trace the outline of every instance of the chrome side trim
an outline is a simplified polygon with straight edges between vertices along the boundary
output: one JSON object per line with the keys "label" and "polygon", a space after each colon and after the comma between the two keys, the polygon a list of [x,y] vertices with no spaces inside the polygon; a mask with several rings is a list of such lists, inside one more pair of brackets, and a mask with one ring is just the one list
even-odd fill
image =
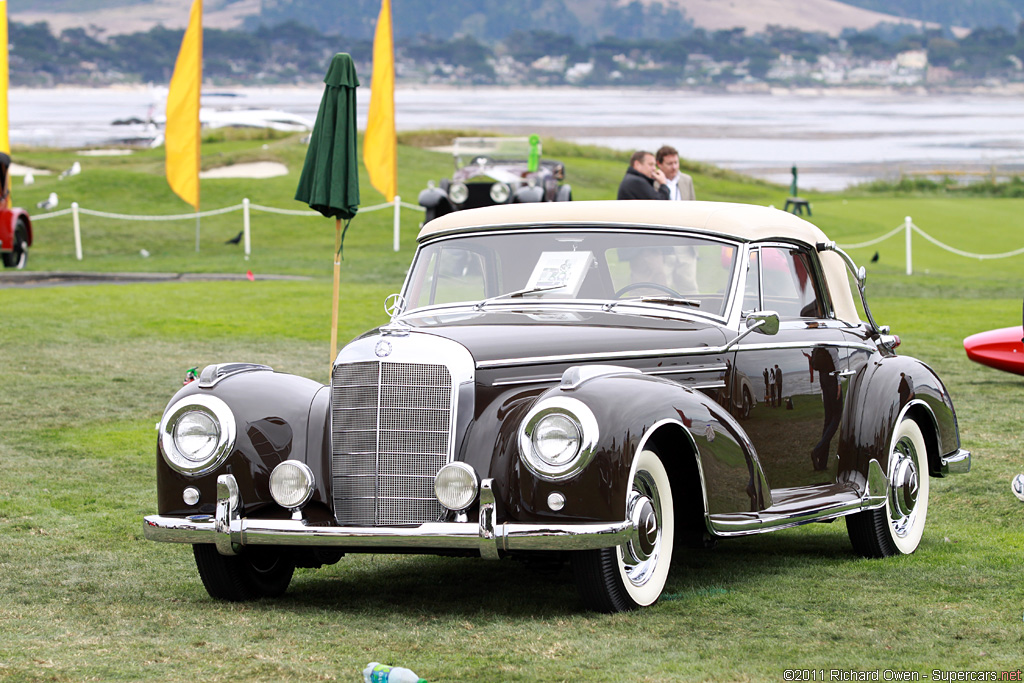
{"label": "chrome side trim", "polygon": [[371,527],[315,526],[301,520],[276,520],[237,518],[237,507],[230,510],[232,475],[221,475],[218,481],[218,497],[217,516],[213,521],[156,515],[144,517],[143,534],[149,540],[162,542],[215,544],[222,553],[226,547],[232,555],[246,545],[260,545],[353,548],[401,548],[428,551],[443,549],[479,551],[483,558],[497,559],[502,551],[529,550],[582,550],[614,547],[634,539],[637,533],[631,520],[570,524],[495,523],[493,480],[487,479],[481,483],[481,522],[435,522],[403,527]]}
{"label": "chrome side trim", "polygon": [[[607,367],[619,367],[621,372],[638,372],[644,375],[653,376],[680,374],[696,374],[718,372],[726,372],[729,368],[725,365],[703,366],[685,366],[653,370],[627,368],[620,366],[603,366]],[[530,384],[553,383],[558,383],[564,380],[564,372],[562,376],[551,375],[546,377],[523,379],[509,379],[497,380],[489,385],[494,387],[505,386],[513,386]],[[706,388],[704,387],[690,387],[694,388]]]}
{"label": "chrome side trim", "polygon": [[943,475],[950,474],[960,474],[969,473],[971,466],[971,453],[961,448],[954,453],[940,457],[941,471]]}
{"label": "chrome side trim", "polygon": [[878,508],[885,504],[888,487],[888,480],[879,463],[874,459],[869,462],[868,482],[864,494],[856,499],[827,506],[817,510],[801,513],[771,513],[770,509],[757,513],[746,513],[742,519],[730,519],[731,515],[710,515],[710,523],[715,534],[723,537],[749,535],[767,532],[814,522],[825,521],[865,510]]}
{"label": "chrome side trim", "polygon": [[[486,360],[476,362],[476,367],[480,369],[549,363],[582,362],[604,360],[666,357],[675,356],[696,356],[719,355],[731,352],[735,342],[713,347],[684,347],[680,348],[606,352],[586,354],[570,354]],[[749,351],[754,350],[758,351],[788,349],[807,348],[808,344],[801,342],[780,342],[773,343],[742,345],[736,350]],[[876,347],[860,343],[837,340],[813,344],[809,346],[838,347],[865,350],[870,352],[877,351]]]}

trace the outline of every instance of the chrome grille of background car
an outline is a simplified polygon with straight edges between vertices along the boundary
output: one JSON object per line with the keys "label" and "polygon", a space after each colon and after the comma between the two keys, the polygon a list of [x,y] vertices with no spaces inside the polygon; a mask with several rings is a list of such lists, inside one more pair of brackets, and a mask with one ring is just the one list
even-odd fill
{"label": "chrome grille of background car", "polygon": [[452,377],[446,366],[371,361],[337,365],[332,382],[332,478],[336,519],[343,525],[381,526],[423,523],[439,519],[444,512],[433,491],[433,480],[439,469],[448,461],[452,408]]}

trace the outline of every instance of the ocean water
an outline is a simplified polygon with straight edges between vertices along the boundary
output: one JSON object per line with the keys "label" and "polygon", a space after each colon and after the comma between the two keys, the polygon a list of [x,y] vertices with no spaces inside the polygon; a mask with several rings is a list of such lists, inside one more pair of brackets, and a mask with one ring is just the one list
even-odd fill
{"label": "ocean water", "polygon": [[[418,88],[406,87],[396,90],[396,122],[399,129],[483,129],[522,135],[535,133],[626,150],[655,149],[663,143],[675,146],[684,158],[713,163],[788,185],[794,164],[799,170],[799,188],[832,190],[875,178],[894,178],[907,171],[1019,172],[1024,169],[1024,97],[995,95],[900,95],[833,93],[822,95],[778,94],[706,94],[683,91],[590,89]],[[165,88],[101,89],[58,88],[49,90],[11,89],[9,100],[12,143],[69,147],[97,145],[141,131],[142,126],[112,126],[115,119],[144,119],[164,113]],[[206,89],[203,107],[274,108],[315,119],[322,87]],[[362,87],[357,95],[359,125],[364,128],[369,91]]]}

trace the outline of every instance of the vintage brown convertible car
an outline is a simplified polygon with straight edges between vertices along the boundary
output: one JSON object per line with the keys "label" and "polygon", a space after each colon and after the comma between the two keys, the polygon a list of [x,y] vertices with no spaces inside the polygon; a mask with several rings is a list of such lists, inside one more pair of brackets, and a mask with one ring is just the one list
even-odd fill
{"label": "vintage brown convertible car", "polygon": [[[336,562],[344,553],[420,552],[490,558],[537,557],[571,561],[584,604],[609,613],[653,604],[666,586],[672,556],[713,541],[845,517],[854,550],[870,558],[912,553],[920,544],[929,506],[929,478],[970,470],[970,454],[961,448],[953,404],[941,381],[925,363],[894,353],[900,339],[874,323],[863,296],[864,273],[817,228],[783,210],[723,203],[634,201],[525,204],[453,213],[425,225],[401,296],[392,300],[392,321],[351,341],[337,356],[330,386],[248,363],[211,365],[173,397],[159,424],[158,513],[144,519],[148,539],[192,544],[200,576],[210,595],[232,601],[277,595],[287,588],[294,569]],[[860,288],[864,321],[854,303],[847,267]]]}

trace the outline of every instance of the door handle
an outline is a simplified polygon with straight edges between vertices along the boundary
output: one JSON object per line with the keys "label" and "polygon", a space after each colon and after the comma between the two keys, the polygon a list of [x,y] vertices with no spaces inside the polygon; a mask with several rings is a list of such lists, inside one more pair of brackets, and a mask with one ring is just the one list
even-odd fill
{"label": "door handle", "polygon": [[856,374],[856,371],[850,370],[843,371],[834,371],[829,374],[836,377],[841,378],[849,377]]}

